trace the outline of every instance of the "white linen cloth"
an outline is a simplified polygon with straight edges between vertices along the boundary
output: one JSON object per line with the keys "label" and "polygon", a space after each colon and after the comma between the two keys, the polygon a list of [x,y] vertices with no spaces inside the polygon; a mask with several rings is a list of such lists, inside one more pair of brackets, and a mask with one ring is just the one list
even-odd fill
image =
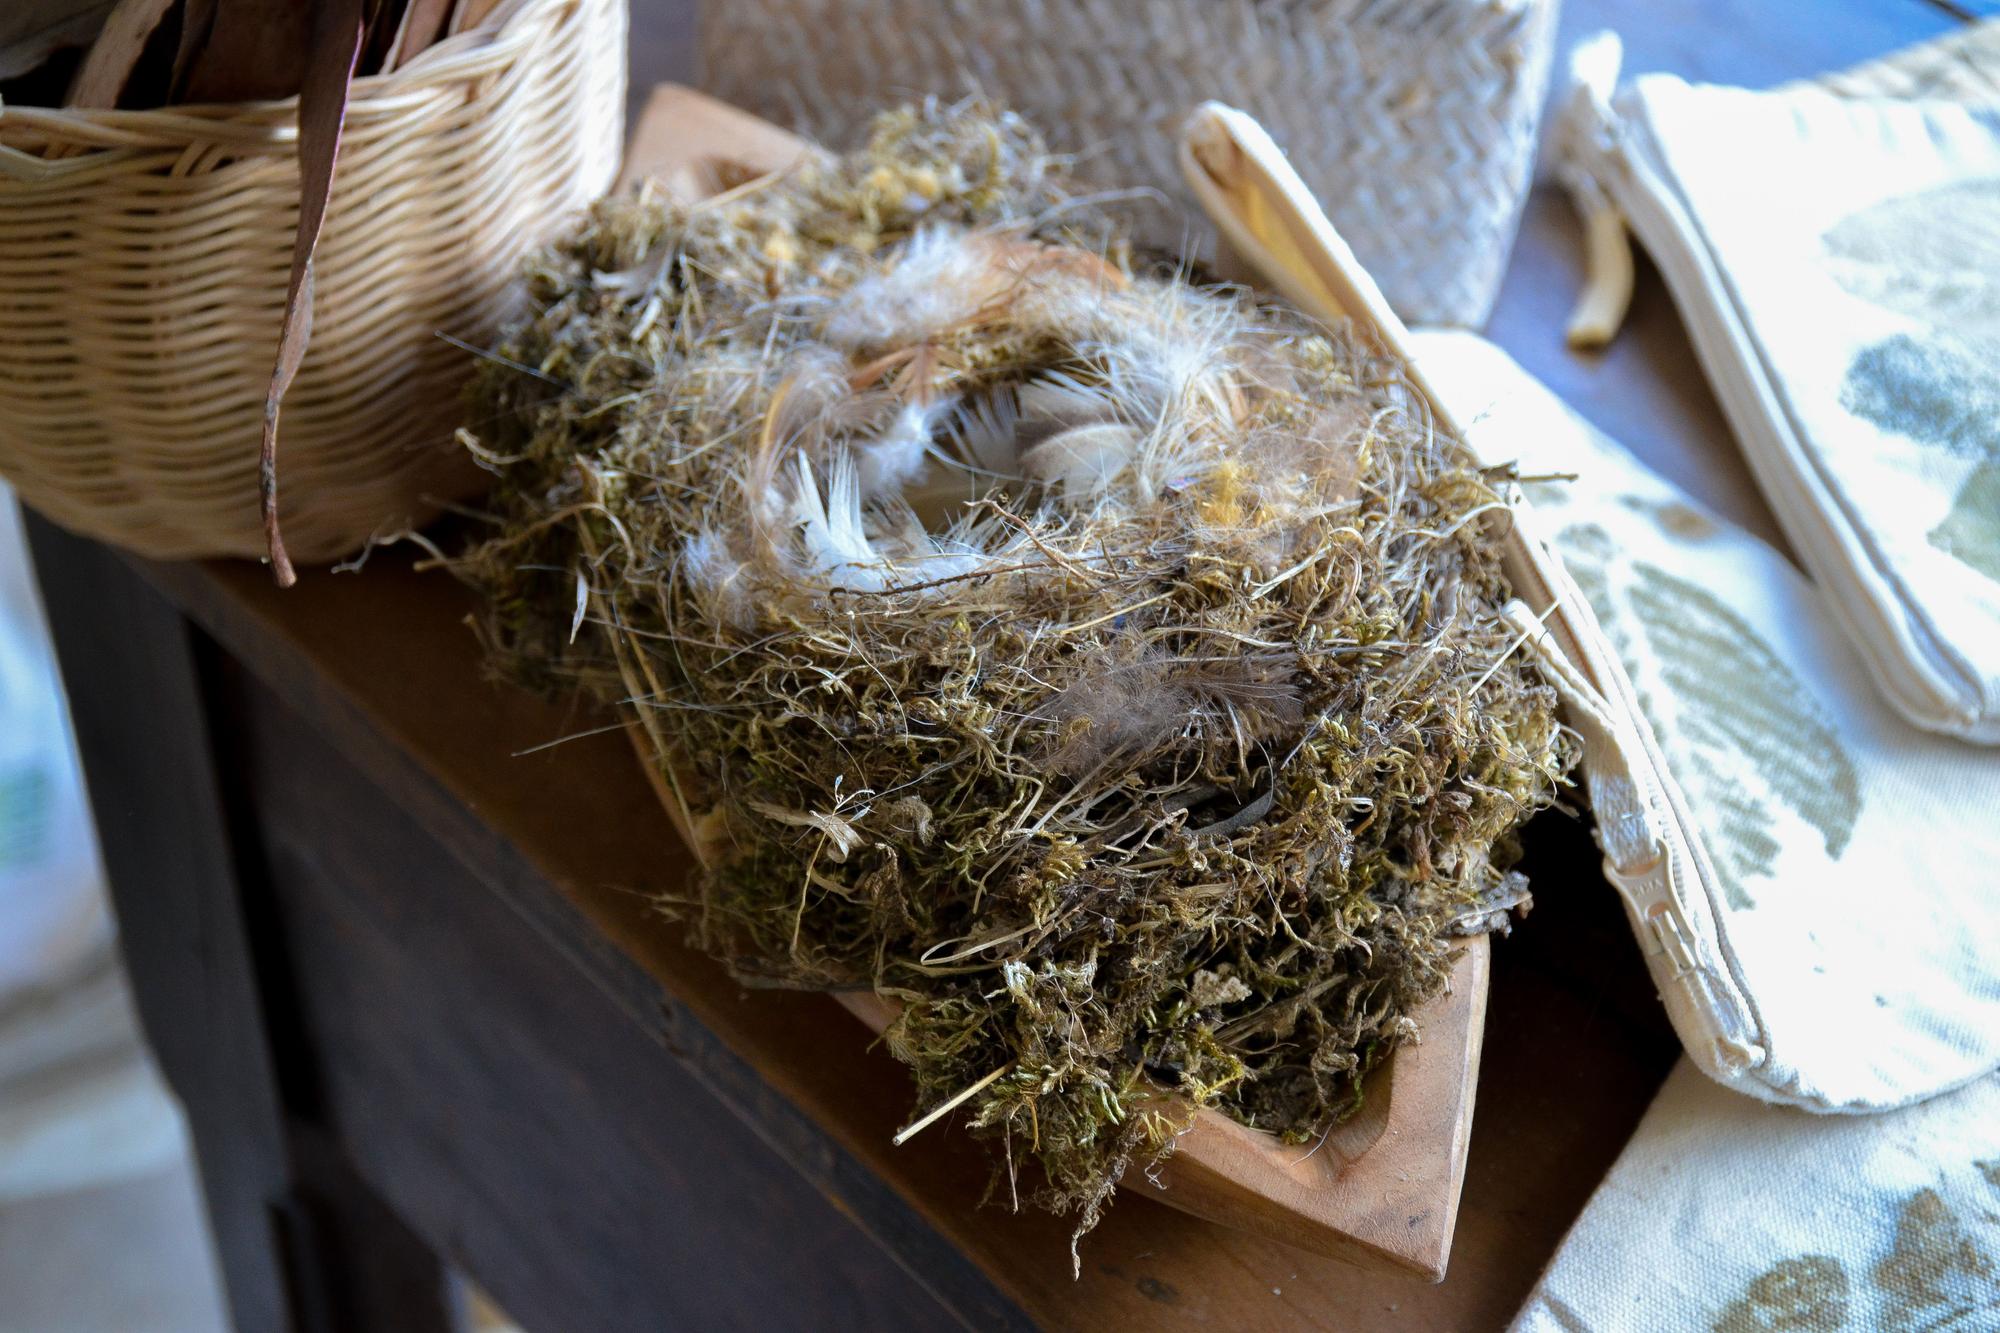
{"label": "white linen cloth", "polygon": [[2000,1076],[1990,1076],[1919,1106],[1866,1118],[1813,1116],[1732,1096],[1683,1060],[1670,1076],[1627,1147],[1574,1226],[1512,1326],[1514,1333],[1621,1333],[1654,1329],[1816,1333],[1980,1333],[2000,1327]]}
{"label": "white linen cloth", "polygon": [[[1575,481],[1530,482],[1536,516],[1616,647],[1719,884],[1712,910],[1694,918],[1699,956],[1720,960],[1746,1004],[1763,1057],[1746,1070],[1707,1070],[1744,1093],[1822,1111],[1873,1111],[1923,1099],[2000,1068],[2000,763],[1991,751],[1912,728],[1887,707],[1816,589],[1778,552],[1702,510],[1580,419],[1490,343],[1467,333],[1416,334],[1416,360],[1487,462],[1516,461],[1523,475],[1574,474]],[[1661,942],[1641,928],[1640,943],[1662,975]],[[1669,1006],[1691,1053],[1702,1056],[1696,1032]]]}
{"label": "white linen cloth", "polygon": [[1885,696],[1916,726],[2000,744],[2000,106],[1839,97],[1805,85],[1768,92],[1690,85],[1673,76],[1645,75],[1610,97],[1615,43],[1609,60],[1578,60],[1582,82],[1563,120],[1564,172],[1612,202],[1659,265],[1746,457],[1794,548]]}

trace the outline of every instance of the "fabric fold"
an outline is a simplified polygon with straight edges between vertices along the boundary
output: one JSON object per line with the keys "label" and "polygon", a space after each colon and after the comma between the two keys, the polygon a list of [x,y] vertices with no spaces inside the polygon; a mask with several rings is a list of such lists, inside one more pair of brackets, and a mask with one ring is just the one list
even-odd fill
{"label": "fabric fold", "polygon": [[1713,1025],[1690,1024],[1676,1004],[1677,945],[1634,913],[1634,929],[1690,1053],[1716,1079],[1750,1095],[1822,1111],[1877,1111],[1930,1097],[2000,1067],[2000,976],[1990,955],[2000,924],[1993,868],[2000,863],[2000,822],[1969,815],[2000,808],[2000,766],[1987,751],[1912,728],[1885,705],[1815,587],[1768,545],[1707,512],[1590,427],[1490,343],[1468,333],[1418,333],[1414,351],[1431,385],[1456,412],[1485,460],[1515,463],[1525,477],[1574,476],[1527,484],[1537,518],[1616,650],[1683,804],[1713,891],[1705,911],[1688,915],[1689,956],[1722,959],[1746,1009],[1756,1055],[1732,1065],[1706,1048]]}

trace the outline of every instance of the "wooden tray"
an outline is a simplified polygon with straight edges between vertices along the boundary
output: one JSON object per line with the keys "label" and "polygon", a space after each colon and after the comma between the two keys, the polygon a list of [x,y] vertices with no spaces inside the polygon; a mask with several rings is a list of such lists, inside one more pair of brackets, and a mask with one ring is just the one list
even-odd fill
{"label": "wooden tray", "polygon": [[[1401,1048],[1368,1080],[1363,1110],[1317,1145],[1291,1146],[1212,1111],[1202,1111],[1160,1173],[1163,1191],[1135,1181],[1126,1186],[1192,1215],[1369,1269],[1443,1280],[1464,1176],[1489,977],[1489,941],[1475,936],[1459,950],[1446,992],[1417,1014],[1421,1044]],[[649,176],[683,199],[697,199],[788,165],[804,147],[801,139],[754,117],[687,89],[665,84],[654,91],[635,132],[620,186]],[[627,728],[648,779],[697,857],[703,849],[643,730]],[[878,1034],[893,1017],[893,1009],[873,995],[837,997]]]}

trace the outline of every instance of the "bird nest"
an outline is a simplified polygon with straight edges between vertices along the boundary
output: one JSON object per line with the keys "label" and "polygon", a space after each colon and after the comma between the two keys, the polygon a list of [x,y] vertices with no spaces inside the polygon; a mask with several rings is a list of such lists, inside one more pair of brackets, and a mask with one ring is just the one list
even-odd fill
{"label": "bird nest", "polygon": [[1020,1163],[1040,1162],[1039,1201],[1091,1225],[1127,1168],[1158,1161],[1202,1106],[1305,1142],[1357,1107],[1364,1071],[1416,1032],[1410,1015],[1444,986],[1453,934],[1490,927],[1525,900],[1513,833],[1562,783],[1573,753],[1554,704],[1504,623],[1499,483],[1425,417],[1394,363],[1285,307],[1130,255],[1098,200],[1072,194],[1062,164],[1016,116],[963,105],[888,113],[858,153],[810,155],[792,170],[688,207],[644,191],[605,203],[531,271],[532,312],[483,367],[468,448],[499,476],[490,532],[455,563],[487,595],[481,633],[505,676],[555,691],[589,690],[647,731],[707,864],[686,893],[661,904],[749,985],[873,990],[901,1007],[886,1044],[913,1074],[919,1110],[951,1106],[996,1147],[996,1180],[1018,1200]]}

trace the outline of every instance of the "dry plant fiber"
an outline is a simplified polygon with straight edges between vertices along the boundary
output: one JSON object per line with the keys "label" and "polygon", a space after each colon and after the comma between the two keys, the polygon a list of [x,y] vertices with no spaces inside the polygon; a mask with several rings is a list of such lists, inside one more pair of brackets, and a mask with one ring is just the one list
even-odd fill
{"label": "dry plant fiber", "polygon": [[589,690],[647,730],[709,869],[666,909],[749,985],[872,989],[903,1006],[886,1042],[916,1080],[915,1126],[953,1110],[994,1147],[998,1198],[1029,1192],[1089,1228],[1127,1170],[1157,1161],[1202,1105],[1305,1142],[1354,1109],[1364,1071],[1415,1032],[1410,1013],[1443,985],[1453,933],[1489,928],[1525,899],[1512,833],[1562,782],[1574,748],[1500,612],[1505,505],[1458,441],[1429,427],[1394,367],[1290,310],[1133,254],[1021,119],[975,104],[887,113],[866,145],[684,208],[647,193],[606,202],[531,272],[533,309],[480,372],[468,448],[499,476],[490,534],[455,563],[487,596],[481,630],[502,673],[548,690]]}
{"label": "dry plant fiber", "polygon": [[[259,513],[258,440],[283,311],[301,198],[294,100],[139,111],[0,108],[0,471],[32,506],[68,528],[154,557],[263,556],[266,546]],[[482,27],[441,42],[390,75],[354,80],[333,198],[318,247],[312,345],[284,402],[282,527],[293,557],[310,564],[349,555],[371,539],[427,520],[473,476],[451,440],[470,358],[439,333],[484,346],[520,308],[520,261],[609,183],[618,164],[623,110],[625,11],[619,0],[507,0]]]}

